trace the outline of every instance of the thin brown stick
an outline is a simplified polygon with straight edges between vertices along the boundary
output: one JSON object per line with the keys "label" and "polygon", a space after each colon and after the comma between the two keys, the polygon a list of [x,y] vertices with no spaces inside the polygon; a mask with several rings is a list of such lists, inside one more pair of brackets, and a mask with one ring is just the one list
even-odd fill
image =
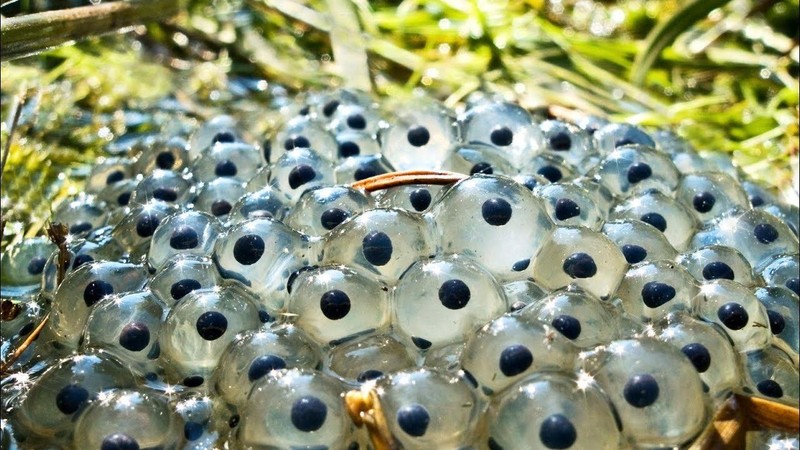
{"label": "thin brown stick", "polygon": [[368,192],[406,185],[417,184],[424,184],[445,185],[452,184],[462,179],[466,178],[466,175],[444,171],[434,171],[417,170],[411,171],[395,172],[379,175],[355,182],[350,185],[355,189],[362,189]]}
{"label": "thin brown stick", "polygon": [[37,339],[49,319],[50,313],[48,312],[39,324],[30,334],[26,339],[0,366],[0,374],[5,375],[11,367],[27,349],[33,341]]}
{"label": "thin brown stick", "polygon": [[123,1],[29,14],[17,17],[4,18],[0,27],[0,60],[4,61],[26,56],[76,40],[117,31],[124,28],[147,22],[167,19],[179,12],[179,2],[172,0],[150,0],[133,2]]}

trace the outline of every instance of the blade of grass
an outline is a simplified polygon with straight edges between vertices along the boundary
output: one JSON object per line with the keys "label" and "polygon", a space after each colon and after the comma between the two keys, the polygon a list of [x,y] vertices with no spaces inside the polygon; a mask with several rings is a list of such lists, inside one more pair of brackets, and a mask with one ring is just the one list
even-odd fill
{"label": "blade of grass", "polygon": [[725,5],[730,0],[695,0],[686,4],[668,19],[658,24],[647,36],[644,46],[636,55],[631,71],[631,81],[636,85],[643,85],[649,70],[658,58],[662,50],[671,44],[677,36],[686,31],[694,24],[706,17],[713,10]]}
{"label": "blade of grass", "polygon": [[372,88],[365,45],[361,33],[360,25],[350,0],[327,0],[328,11],[332,21],[332,26],[329,34],[334,60],[338,74],[342,79],[345,86],[369,92]]}

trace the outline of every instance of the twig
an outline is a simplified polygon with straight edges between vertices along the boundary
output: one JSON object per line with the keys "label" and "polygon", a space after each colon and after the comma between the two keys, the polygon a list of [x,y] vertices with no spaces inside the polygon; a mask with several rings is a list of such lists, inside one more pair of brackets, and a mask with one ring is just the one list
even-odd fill
{"label": "twig", "polygon": [[424,184],[445,185],[452,184],[466,177],[466,175],[444,171],[435,171],[418,170],[410,171],[394,172],[380,175],[361,180],[351,184],[354,189],[362,189],[368,192],[400,186],[415,184]]}
{"label": "twig", "polygon": [[0,366],[0,374],[5,375],[10,367],[14,364],[35,339],[36,340],[49,319],[50,313],[48,312],[39,324],[30,334],[26,339]]}
{"label": "twig", "polygon": [[151,21],[167,19],[179,12],[179,2],[172,0],[151,0],[132,2],[123,1],[30,14],[17,17],[4,18],[0,27],[0,60],[4,61],[34,54],[59,45],[93,36],[111,33],[127,27]]}

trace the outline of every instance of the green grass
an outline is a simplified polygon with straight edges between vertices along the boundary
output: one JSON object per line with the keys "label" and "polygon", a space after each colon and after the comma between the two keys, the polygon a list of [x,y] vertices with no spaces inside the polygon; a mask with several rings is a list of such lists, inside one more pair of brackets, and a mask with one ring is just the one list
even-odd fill
{"label": "green grass", "polygon": [[[665,0],[629,0],[619,3],[536,0],[410,0],[399,2],[356,0],[218,0],[210,7],[207,1],[185,1],[180,15],[166,22],[146,25],[133,33],[97,39],[2,65],[3,147],[7,139],[16,97],[23,93],[38,106],[22,116],[4,172],[2,213],[15,233],[37,234],[52,208],[67,195],[80,189],[80,165],[94,159],[110,136],[127,131],[120,110],[148,105],[172,91],[201,118],[225,109],[227,79],[239,75],[258,76],[296,91],[344,86],[372,90],[376,95],[402,97],[421,87],[450,106],[456,106],[475,89],[496,91],[532,108],[554,103],[651,127],[673,127],[698,149],[730,154],[736,164],[757,179],[784,191],[789,185],[798,153],[798,0],[735,2],[715,1],[710,15],[710,2]],[[275,124],[261,122],[253,126],[261,133]]]}

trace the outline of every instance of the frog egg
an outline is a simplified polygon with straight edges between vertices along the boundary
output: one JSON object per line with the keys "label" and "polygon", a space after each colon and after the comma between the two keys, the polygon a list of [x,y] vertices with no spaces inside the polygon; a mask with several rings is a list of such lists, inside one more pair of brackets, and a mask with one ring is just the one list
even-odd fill
{"label": "frog egg", "polygon": [[731,157],[723,152],[719,152],[704,150],[698,152],[709,168],[707,171],[712,172],[721,172],[726,174],[735,179],[737,179],[743,172],[733,164]]}
{"label": "frog egg", "polygon": [[461,448],[472,443],[481,408],[475,393],[462,378],[431,369],[424,368],[395,373],[377,380],[377,390],[390,432],[402,448]]}
{"label": "frog egg", "polygon": [[656,228],[642,221],[633,219],[624,220],[608,221],[603,226],[602,230],[603,234],[616,243],[628,263],[633,264],[645,261],[668,260],[674,260],[678,254],[663,234]]}
{"label": "frog egg", "polygon": [[272,167],[270,186],[286,193],[292,203],[297,201],[303,192],[312,188],[333,184],[333,169],[330,162],[311,150],[303,148],[297,148],[283,154]]}
{"label": "frog egg", "polygon": [[584,228],[558,227],[551,234],[549,239],[532,260],[532,274],[535,281],[547,289],[554,290],[574,284],[603,300],[607,299],[615,291],[627,268],[627,264],[621,251],[613,242],[600,233]]}
{"label": "frog egg", "polygon": [[769,321],[770,329],[773,335],[787,344],[789,348],[797,354],[800,350],[799,334],[798,329],[800,322],[800,313],[798,312],[800,305],[800,300],[798,300],[798,296],[784,289],[772,287],[758,288],[754,292],[759,301],[763,304],[766,309]]}
{"label": "frog egg", "polygon": [[280,369],[294,368],[317,369],[321,364],[320,349],[300,328],[290,324],[274,324],[268,328],[249,331],[241,334],[230,346],[222,356],[214,374],[214,385],[221,396],[230,404],[240,406],[244,404],[252,386],[267,375]]}
{"label": "frog egg", "polygon": [[690,273],[681,266],[671,261],[662,261],[645,262],[634,266],[628,270],[615,294],[619,299],[623,310],[633,319],[645,322],[659,319],[672,312],[681,311],[691,312],[694,307],[694,299],[698,292],[697,283]]}
{"label": "frog egg", "polygon": [[352,383],[363,383],[380,377],[384,375],[407,369],[415,366],[415,355],[409,354],[409,349],[393,337],[386,335],[372,335],[335,346],[329,353],[326,363],[327,370]]}
{"label": "frog egg", "polygon": [[705,222],[713,219],[733,209],[739,209],[744,210],[749,209],[750,205],[747,195],[735,179],[725,173],[703,172],[699,173],[686,175],[681,181],[676,193],[677,200],[693,213],[700,222]]}
{"label": "frog egg", "polygon": [[241,423],[234,437],[240,448],[327,448],[331,450],[344,450],[353,438],[353,427],[341,398],[343,387],[339,381],[326,374],[309,370],[292,369],[271,372],[254,385],[241,412]]}
{"label": "frog egg", "polygon": [[733,281],[721,279],[712,281],[701,286],[696,304],[698,305],[698,315],[703,319],[720,325],[733,343],[735,348],[740,352],[762,349],[771,344],[772,340],[769,317],[766,309],[749,289]]}
{"label": "frog egg", "polygon": [[671,155],[674,155],[681,152],[695,152],[692,146],[683,138],[677,135],[674,131],[667,129],[663,129],[661,130],[654,130],[650,135],[656,143],[656,148],[657,148]]}
{"label": "frog egg", "polygon": [[431,349],[424,352],[424,356],[421,366],[447,373],[464,379],[474,386],[474,384],[461,368],[461,356],[466,346],[466,342],[457,342],[440,347]]}
{"label": "frog egg", "polygon": [[317,269],[303,271],[291,283],[291,291],[287,305],[288,313],[296,318],[295,324],[321,344],[333,344],[343,342],[352,338],[384,328],[388,325],[389,313],[388,288],[384,285],[343,266],[328,266]]}
{"label": "frog egg", "polygon": [[335,134],[346,132],[362,132],[369,135],[375,135],[381,127],[381,118],[379,112],[367,105],[355,104],[340,104],[336,110],[330,118],[329,129]]}
{"label": "frog egg", "polygon": [[774,191],[766,188],[756,183],[746,180],[742,180],[740,184],[741,187],[745,192],[748,197],[750,205],[754,208],[761,207],[767,204],[774,204],[779,203],[778,197]]}
{"label": "frog egg", "polygon": [[320,236],[335,228],[349,218],[373,207],[371,199],[362,192],[346,186],[333,186],[314,189],[305,192],[296,205],[287,216],[286,224],[303,233],[314,236]]}
{"label": "frog egg", "polygon": [[309,248],[307,237],[296,232],[280,222],[267,218],[258,218],[238,223],[218,238],[214,252],[214,259],[222,276],[240,281],[260,297],[260,301],[269,310],[276,310],[281,308],[287,295],[286,284],[290,274],[307,264]]}
{"label": "frog egg", "polygon": [[172,382],[182,381],[184,385],[191,387],[201,385],[213,371],[229,344],[235,340],[237,333],[261,326],[258,309],[244,289],[235,284],[226,284],[221,287],[205,290],[194,291],[186,296],[171,309],[158,335],[158,341],[161,349],[159,362],[166,372],[168,380]]}
{"label": "frog egg", "polygon": [[183,421],[182,434],[186,441],[183,450],[209,450],[214,449],[217,443],[226,439],[230,431],[229,420],[232,416],[232,412],[219,397],[212,397],[197,391],[185,391],[178,396],[170,399],[170,405],[174,411]]}
{"label": "frog egg", "polygon": [[133,370],[142,375],[154,371],[156,367],[154,360],[158,357],[159,347],[156,339],[166,307],[147,290],[140,292],[107,297],[97,303],[88,316],[81,340],[81,346],[84,351],[94,348],[103,349],[120,360]]}
{"label": "frog egg", "polygon": [[194,290],[208,289],[220,284],[222,280],[210,258],[196,256],[189,254],[179,254],[169,259],[148,282],[148,287],[156,297],[168,307],[172,306]]}
{"label": "frog egg", "polygon": [[337,155],[340,160],[351,157],[378,154],[381,150],[380,145],[371,134],[360,131],[343,131],[335,136],[337,144]]}
{"label": "frog egg", "polygon": [[[91,237],[85,240],[81,239],[71,240],[67,245],[69,256],[65,275],[70,273],[85,264],[95,261],[108,261],[121,262],[125,256],[125,252],[111,236],[106,234]],[[58,286],[58,262],[59,252],[53,252],[48,259],[44,267],[40,295],[51,301]]]}
{"label": "frog egg", "polygon": [[548,292],[529,278],[507,282],[502,285],[507,301],[507,307],[509,311],[517,311],[530,304],[537,303],[546,297]]}
{"label": "frog egg", "polygon": [[460,145],[452,149],[443,165],[443,169],[454,172],[472,175],[478,174],[493,175],[504,175],[511,176],[515,175],[518,171],[506,158],[505,152],[493,146],[475,143]]}
{"label": "frog egg", "polygon": [[568,163],[570,166],[585,169],[590,165],[597,156],[593,148],[590,135],[576,126],[559,120],[547,120],[538,124],[544,136],[544,154],[550,154],[558,156]]}
{"label": "frog egg", "polygon": [[747,287],[755,287],[757,281],[749,264],[739,251],[731,247],[712,245],[714,246],[703,247],[692,252],[683,254],[676,260],[693,275],[698,282],[704,282],[716,279],[726,279],[733,280]]}
{"label": "frog egg", "polygon": [[24,435],[30,434],[60,441],[68,438],[72,433],[74,420],[81,416],[87,405],[93,403],[109,389],[116,388],[125,388],[134,386],[135,380],[130,371],[107,353],[100,351],[95,351],[88,353],[75,355],[56,361],[35,381],[29,387],[19,406],[14,410],[12,421],[19,426]]}
{"label": "frog egg", "polygon": [[150,249],[148,253],[148,265],[157,270],[162,268],[169,259],[179,254],[187,254],[202,256],[210,254],[221,231],[221,224],[212,216],[203,212],[193,211],[187,211],[170,216],[161,221],[154,233],[150,245]]}
{"label": "frog egg", "polygon": [[100,193],[112,186],[122,181],[131,179],[134,172],[132,169],[133,163],[131,159],[123,157],[103,157],[94,162],[91,172],[87,179],[86,188],[86,192],[93,193]]}
{"label": "frog egg", "polygon": [[271,149],[268,159],[271,163],[277,163],[284,154],[295,149],[310,149],[328,160],[336,160],[337,156],[338,146],[333,135],[323,128],[320,123],[308,117],[297,117],[288,121],[282,130],[278,132],[272,142]]}
{"label": "frog egg", "polygon": [[603,184],[599,181],[591,177],[581,176],[572,180],[572,183],[584,189],[590,196],[603,215],[603,217],[607,219],[610,211],[616,202],[617,200],[613,193]]}
{"label": "frog egg", "polygon": [[111,262],[93,262],[82,266],[65,277],[55,294],[49,320],[43,332],[53,338],[61,344],[72,349],[76,348],[88,316],[92,307],[106,296],[142,290],[147,280],[147,271],[143,266],[135,264]]}
{"label": "frog egg", "polygon": [[658,191],[648,191],[629,198],[615,207],[610,216],[611,220],[628,219],[637,219],[647,223],[662,232],[669,242],[676,250],[681,251],[687,248],[697,227],[696,221],[693,215],[683,206],[670,197]]}
{"label": "frog egg", "polygon": [[248,193],[241,197],[234,205],[228,216],[230,223],[236,223],[261,217],[271,217],[279,220],[283,220],[287,214],[290,208],[289,199],[283,192],[268,186],[260,190]]}
{"label": "frog egg", "polygon": [[800,255],[795,254],[780,255],[773,258],[768,263],[764,264],[760,274],[768,286],[772,286],[785,288],[800,296]]}
{"label": "frog egg", "polygon": [[500,391],[530,373],[544,370],[572,372],[578,351],[568,338],[546,324],[518,315],[507,314],[491,321],[470,336],[461,358],[463,370],[468,373],[485,394],[490,395]]}
{"label": "frog egg", "polygon": [[436,185],[407,185],[382,190],[373,195],[378,206],[384,208],[399,208],[410,212],[423,213],[429,211],[434,202],[437,197],[442,191],[444,187]]}
{"label": "frog egg", "polygon": [[529,160],[523,167],[523,172],[536,174],[541,176],[552,183],[561,181],[566,182],[572,180],[575,176],[575,169],[571,167],[562,159],[558,156],[545,154],[536,156]]}
{"label": "frog egg", "polygon": [[660,151],[640,145],[625,145],[610,152],[596,167],[592,172],[613,193],[618,196],[627,197],[650,189],[654,189],[665,194],[671,194],[678,185],[680,174],[668,156]]}
{"label": "frog egg", "polygon": [[156,395],[142,391],[130,389],[121,389],[101,394],[99,400],[91,403],[81,415],[76,424],[73,439],[76,448],[127,449],[150,448],[176,448],[182,441],[180,432],[182,419],[172,411],[167,401]]}
{"label": "frog egg", "polygon": [[191,182],[176,172],[157,169],[140,181],[131,195],[129,203],[132,206],[144,206],[153,200],[157,200],[178,206],[188,203],[194,194]]}
{"label": "frog egg", "polygon": [[395,164],[398,170],[407,170],[422,169],[435,170],[440,169],[452,147],[458,142],[459,134],[458,125],[450,110],[437,103],[425,101],[419,102],[415,101],[411,104],[403,105],[392,112],[394,119],[390,127],[382,131],[380,137],[382,153]]}
{"label": "frog egg", "polygon": [[97,196],[100,201],[105,202],[105,207],[109,210],[107,223],[117,223],[119,219],[129,212],[129,204],[131,195],[138,185],[138,180],[134,179],[128,179],[115,184],[101,191]]}
{"label": "frog egg", "polygon": [[595,384],[580,377],[576,380],[566,374],[554,373],[537,373],[522,380],[493,399],[487,414],[487,448],[509,450],[585,448],[613,450],[623,446],[618,419],[604,393]]}
{"label": "frog egg", "polygon": [[796,354],[794,359],[777,347],[768,347],[764,349],[745,353],[742,358],[745,365],[745,391],[755,395],[797,407],[800,394],[800,388],[797,381],[800,376],[796,367]]}
{"label": "frog egg", "polygon": [[245,194],[245,189],[241,182],[231,178],[219,178],[203,185],[200,189],[194,204],[195,209],[212,215],[220,220],[225,221],[233,208],[233,203]]}
{"label": "frog egg", "polygon": [[759,209],[777,218],[788,226],[791,231],[797,236],[800,234],[800,210],[796,205],[780,204],[768,204]]}
{"label": "frog egg", "polygon": [[770,259],[777,254],[798,253],[798,239],[787,225],[783,223],[773,216],[758,209],[754,209],[739,213],[734,213],[721,217],[715,221],[710,223],[696,234],[692,243],[694,248],[717,244],[737,248],[756,271],[760,271],[762,266],[769,263]]}
{"label": "frog egg", "polygon": [[363,272],[382,282],[395,282],[406,269],[420,257],[432,255],[434,251],[433,238],[429,225],[418,215],[395,209],[374,209],[362,213],[343,223],[328,234],[325,239],[322,257],[323,264],[342,264]]}
{"label": "frog egg", "polygon": [[53,214],[52,223],[61,223],[65,225],[72,236],[87,236],[91,231],[106,225],[108,219],[107,208],[106,204],[90,195],[80,195],[75,200],[62,203]]}
{"label": "frog egg", "polygon": [[150,173],[157,169],[180,171],[189,165],[189,144],[185,139],[176,136],[163,141],[157,142],[149,148],[144,149],[137,159],[134,165],[134,173]]}
{"label": "frog egg", "polygon": [[144,256],[149,248],[151,239],[161,221],[179,211],[175,206],[159,201],[154,201],[144,205],[133,208],[114,228],[112,232],[113,239],[117,242],[134,257]]}
{"label": "frog egg", "polygon": [[257,148],[248,144],[235,142],[227,143],[218,142],[211,147],[199,158],[192,163],[192,172],[199,182],[208,182],[218,178],[228,178],[242,182],[246,182],[252,178],[261,166],[261,157]]}
{"label": "frog egg", "polygon": [[534,191],[534,195],[541,199],[552,221],[557,225],[576,226],[583,226],[597,231],[603,223],[603,215],[599,208],[595,205],[589,193],[583,189],[573,184],[554,183],[537,187]]}
{"label": "frog egg", "polygon": [[607,155],[613,152],[617,148],[633,144],[651,148],[656,148],[656,144],[652,137],[637,126],[625,123],[609,123],[601,126],[592,135],[594,139],[595,147],[602,155]]}
{"label": "frog egg", "polygon": [[693,364],[680,350],[666,343],[650,338],[641,338],[636,340],[619,340],[583,356],[583,371],[593,378],[609,397],[620,417],[623,432],[637,447],[673,447],[685,444],[702,430],[706,421],[706,409],[701,380]]}
{"label": "frog egg", "polygon": [[522,185],[532,191],[538,186],[548,185],[551,182],[539,174],[521,174],[520,175],[514,176],[513,179],[517,183]]}
{"label": "frog egg", "polygon": [[270,186],[269,185],[269,182],[271,174],[271,166],[263,166],[258,168],[254,175],[246,182],[245,186],[245,190],[249,193],[258,191]]}
{"label": "frog egg", "polygon": [[20,295],[37,290],[42,282],[46,262],[56,250],[56,246],[45,237],[24,239],[19,243],[8,248],[0,257],[0,279],[2,287],[2,296],[6,297]]}
{"label": "frog egg", "polygon": [[193,160],[197,158],[212,145],[218,142],[226,143],[240,141],[240,135],[237,122],[233,117],[226,115],[220,115],[212,118],[202,124],[191,136],[189,142],[189,161]]}
{"label": "frog egg", "polygon": [[[468,257],[457,255],[450,255],[420,260],[408,269],[401,277],[394,294],[394,316],[393,325],[404,341],[410,343],[422,350],[464,340],[480,326],[490,320],[501,315],[506,309],[506,300],[502,289],[493,276],[475,261]],[[436,318],[436,320],[420,320],[420,318]]]}
{"label": "frog egg", "polygon": [[566,290],[559,290],[548,295],[541,300],[519,310],[515,314],[529,321],[538,321],[551,327],[580,348],[588,348],[608,343],[617,337],[617,321],[612,308],[595,297],[580,289],[574,288]]}
{"label": "frog egg", "polygon": [[365,107],[371,106],[374,102],[369,93],[363,91],[352,89],[338,89],[332,92],[313,94],[309,96],[308,101],[309,111],[310,115],[315,116],[323,123],[329,122],[337,111],[340,106],[345,105],[359,105]]}
{"label": "frog egg", "polygon": [[381,155],[372,155],[356,156],[345,159],[335,167],[334,174],[337,184],[345,184],[363,180],[371,177],[387,173],[393,172],[394,168],[388,160]]}
{"label": "frog egg", "polygon": [[509,160],[517,167],[521,167],[541,151],[544,146],[544,138],[540,129],[532,124],[530,115],[526,110],[512,103],[498,102],[485,102],[470,108],[459,118],[462,132],[462,140],[467,143],[480,143],[495,146],[505,151]]}
{"label": "frog egg", "polygon": [[524,271],[531,259],[543,244],[553,226],[541,201],[535,198],[528,189],[505,177],[485,175],[476,175],[459,182],[444,192],[427,214],[435,220],[441,233],[441,243],[443,252],[463,254],[474,257],[500,278],[518,277],[518,272]]}

